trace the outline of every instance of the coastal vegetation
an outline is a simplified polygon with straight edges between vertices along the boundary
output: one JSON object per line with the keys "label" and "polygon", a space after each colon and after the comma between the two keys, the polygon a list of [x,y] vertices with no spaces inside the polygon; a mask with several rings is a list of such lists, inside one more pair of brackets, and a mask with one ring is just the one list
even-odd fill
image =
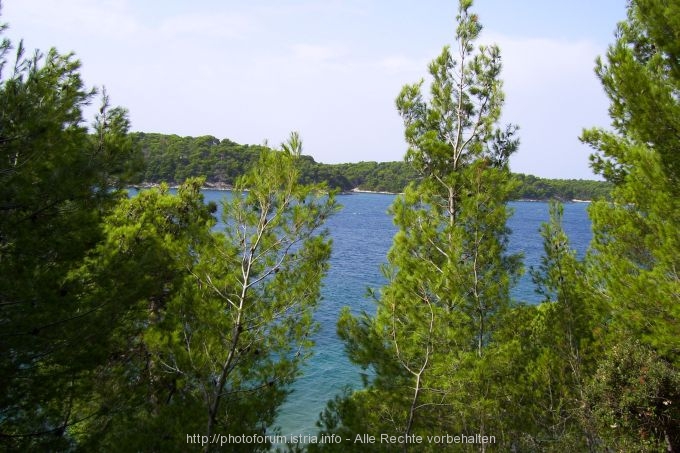
{"label": "coastal vegetation", "polygon": [[[129,123],[125,109],[109,107],[105,92],[92,132],[83,126],[83,108],[96,98],[96,91],[84,88],[74,56],[51,51],[26,56],[21,42],[15,48],[5,39],[0,48],[0,317],[0,444],[2,451],[186,451],[187,433],[258,435],[266,433],[308,354],[316,325],[312,318],[330,254],[330,239],[322,225],[337,209],[334,194],[323,185],[301,185],[298,164],[303,144],[296,133],[278,150],[260,149],[253,165],[233,182],[237,192],[223,205],[222,228],[216,230],[215,205],[203,203],[202,179],[187,179],[173,196],[165,185],[129,198],[124,187],[137,181],[144,161],[128,132]],[[243,446],[242,451],[267,451],[268,442]]]}
{"label": "coastal vegetation", "polygon": [[[580,139],[593,148],[592,168],[608,182],[552,182],[510,172],[509,157],[521,149],[517,125],[501,125],[503,102],[501,48],[476,44],[483,27],[469,0],[460,0],[453,47],[446,47],[428,67],[429,79],[404,86],[396,101],[408,147],[405,162],[323,165],[302,154],[302,141],[296,132],[276,150],[213,138],[131,133],[126,109],[109,106],[108,97],[84,86],[76,57],[53,50],[27,56],[23,43],[0,42],[0,447],[6,451],[217,451],[214,435],[263,440],[259,443],[230,444],[227,451],[269,451],[274,420],[313,347],[314,317],[333,246],[324,222],[339,209],[334,188],[401,192],[390,209],[397,231],[383,267],[384,286],[371,294],[376,309],[361,314],[345,308],[336,326],[349,360],[366,371],[363,386],[332,399],[318,421],[320,437],[341,442],[288,446],[295,451],[679,451],[680,447],[680,29],[680,3],[661,0],[632,0],[606,56],[597,62],[596,73],[609,97],[612,129],[586,129]],[[543,254],[540,264],[528,270],[543,301],[533,305],[513,301],[510,290],[524,271],[521,255],[508,252],[510,201],[514,198],[597,199],[589,208],[594,236],[588,254],[578,257],[562,227],[563,206],[553,200],[549,220],[542,228]],[[204,202],[200,188],[209,184],[235,188],[216,217],[217,205]],[[84,107],[99,98],[100,106],[91,130],[84,126]],[[146,182],[162,184],[130,198],[124,188]],[[372,437],[394,439],[388,443],[372,443]],[[180,185],[175,194],[161,181]]]}
{"label": "coastal vegetation", "polygon": [[[165,182],[177,185],[192,177],[205,177],[208,187],[232,187],[236,179],[250,168],[257,160],[259,153],[266,147],[258,145],[240,145],[228,139],[221,140],[211,136],[193,137],[138,132],[129,134],[143,155],[146,165],[143,175],[143,182],[154,184]],[[345,192],[355,190],[395,193],[402,193],[409,183],[420,180],[419,172],[409,163],[404,161],[386,162],[365,162],[334,164],[317,163],[311,156],[302,156],[298,163],[302,183],[325,183],[330,187]],[[605,181],[566,179],[551,179],[521,174],[512,174],[518,182],[513,189],[510,199],[545,200],[556,199],[566,201],[574,199],[591,200],[608,198],[612,185]]]}

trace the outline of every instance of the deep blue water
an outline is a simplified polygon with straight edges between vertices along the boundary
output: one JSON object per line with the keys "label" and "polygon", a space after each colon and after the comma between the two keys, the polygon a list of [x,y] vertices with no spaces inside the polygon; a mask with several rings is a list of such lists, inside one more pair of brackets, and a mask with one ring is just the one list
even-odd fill
{"label": "deep blue water", "polygon": [[[346,386],[361,387],[360,370],[349,363],[344,354],[343,345],[336,335],[336,322],[342,306],[349,306],[355,312],[366,311],[374,313],[374,304],[367,296],[367,287],[378,289],[384,282],[379,265],[384,262],[396,230],[387,211],[394,199],[394,195],[372,194],[351,194],[337,197],[344,208],[326,222],[334,243],[329,272],[324,282],[323,297],[315,317],[321,326],[315,338],[316,344],[314,354],[305,366],[303,376],[296,381],[292,393],[280,411],[277,421],[283,435],[313,435],[317,433],[315,423],[327,402]],[[514,202],[509,205],[515,211],[509,222],[512,233],[509,248],[511,253],[520,252],[524,254],[525,273],[511,293],[516,300],[535,303],[540,302],[540,296],[536,294],[528,270],[532,266],[538,266],[543,249],[539,229],[542,223],[548,220],[548,202]],[[564,206],[563,226],[578,254],[583,256],[591,238],[591,232],[586,203],[569,203]],[[214,191],[204,191],[206,201],[218,201],[229,193]]]}

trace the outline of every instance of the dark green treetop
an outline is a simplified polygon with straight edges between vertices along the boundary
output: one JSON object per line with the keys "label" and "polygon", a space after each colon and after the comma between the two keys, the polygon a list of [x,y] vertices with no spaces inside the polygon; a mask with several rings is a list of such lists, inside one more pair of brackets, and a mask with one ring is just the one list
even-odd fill
{"label": "dark green treetop", "polygon": [[82,109],[95,98],[95,91],[86,89],[79,74],[79,62],[70,54],[63,55],[51,48],[45,55],[37,51],[28,57],[21,41],[12,56],[12,44],[5,38],[0,46],[0,372],[0,441],[11,448],[65,447],[64,431],[74,422],[74,398],[88,394],[91,368],[106,358],[88,346],[97,337],[104,345],[110,332],[106,311],[79,299],[79,284],[69,280],[69,274],[102,237],[101,219],[121,196],[119,189],[130,182],[140,161],[126,134],[129,126],[125,110],[110,107],[105,95],[91,135],[84,123]]}

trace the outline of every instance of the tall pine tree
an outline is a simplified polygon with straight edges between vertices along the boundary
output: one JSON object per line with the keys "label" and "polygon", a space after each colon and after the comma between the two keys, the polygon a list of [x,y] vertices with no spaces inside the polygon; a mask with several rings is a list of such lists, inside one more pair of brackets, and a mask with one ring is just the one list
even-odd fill
{"label": "tall pine tree", "polygon": [[406,140],[409,146],[406,158],[422,176],[422,181],[409,187],[391,208],[398,231],[383,271],[388,282],[377,298],[376,316],[353,316],[348,309],[343,311],[338,328],[353,362],[376,372],[371,384],[344,400],[334,402],[335,410],[325,415],[326,426],[346,431],[388,433],[402,436],[443,432],[489,435],[498,409],[494,396],[498,376],[494,375],[492,346],[499,319],[510,304],[509,289],[521,270],[520,256],[507,255],[508,230],[506,223],[509,213],[506,203],[512,187],[507,158],[517,149],[514,126],[498,127],[504,97],[500,80],[501,60],[498,46],[474,46],[482,28],[476,15],[471,12],[472,1],[462,0],[459,6],[455,51],[448,47],[428,66],[432,80],[429,99],[422,94],[423,81],[405,86],[397,99],[397,107],[404,120]]}

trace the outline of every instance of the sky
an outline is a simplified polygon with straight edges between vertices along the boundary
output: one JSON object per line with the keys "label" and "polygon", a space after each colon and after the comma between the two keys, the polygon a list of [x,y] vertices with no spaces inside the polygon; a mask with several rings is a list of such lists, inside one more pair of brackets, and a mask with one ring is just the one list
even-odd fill
{"label": "sky", "polygon": [[[293,130],[301,132],[305,153],[324,163],[402,160],[406,150],[402,121],[394,104],[402,86],[427,77],[427,64],[440,53],[443,46],[454,43],[457,0],[196,0],[188,1],[162,0],[2,0],[2,20],[11,26],[6,35],[15,43],[22,38],[27,49],[57,48],[62,53],[73,51],[82,63],[82,74],[87,86],[105,87],[112,104],[128,108],[133,130],[192,136],[209,135],[245,144],[282,143]],[[502,121],[519,125],[520,148],[510,161],[512,171],[545,177],[596,179],[588,164],[589,148],[577,139],[583,128],[609,126],[608,101],[594,72],[595,59],[613,42],[616,24],[625,18],[625,0],[573,0],[569,2],[538,0],[476,0],[472,9],[484,27],[480,43],[497,43],[501,49],[506,100]],[[91,122],[95,107],[86,112]]]}

